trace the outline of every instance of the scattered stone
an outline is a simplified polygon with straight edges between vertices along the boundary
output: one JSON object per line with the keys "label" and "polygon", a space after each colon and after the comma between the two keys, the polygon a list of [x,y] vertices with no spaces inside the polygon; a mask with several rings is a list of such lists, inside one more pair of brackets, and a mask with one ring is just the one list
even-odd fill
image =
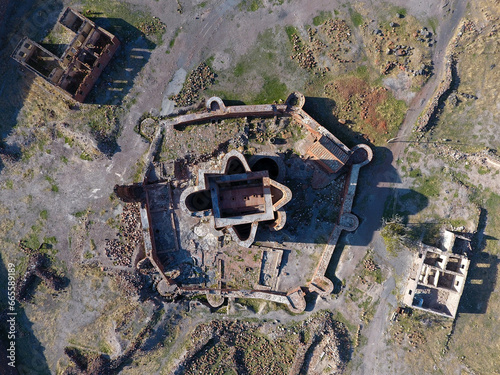
{"label": "scattered stone", "polygon": [[297,34],[293,34],[292,39],[293,49],[296,53],[291,56],[291,60],[296,60],[301,68],[310,70],[316,67],[317,63],[312,50],[304,45],[304,44],[300,38]]}
{"label": "scattered stone", "polygon": [[179,94],[173,96],[169,99],[175,101],[177,107],[185,107],[194,104],[199,98],[199,93],[212,85],[215,81],[216,75],[210,67],[205,63],[201,63],[196,69],[191,72]]}
{"label": "scattered stone", "polygon": [[132,265],[132,256],[135,249],[138,244],[142,243],[142,234],[140,220],[140,213],[138,203],[126,203],[121,214],[121,222],[119,230],[120,239],[106,240],[105,252],[109,259],[113,261],[114,265],[124,266],[128,267]]}
{"label": "scattered stone", "polygon": [[453,93],[448,97],[448,101],[451,106],[457,106],[459,102],[457,95],[454,93]]}

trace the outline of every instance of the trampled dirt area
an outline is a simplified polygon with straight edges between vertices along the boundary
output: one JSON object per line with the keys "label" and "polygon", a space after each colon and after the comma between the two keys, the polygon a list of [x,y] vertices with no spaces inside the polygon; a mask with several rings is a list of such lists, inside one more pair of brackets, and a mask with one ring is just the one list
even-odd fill
{"label": "trampled dirt area", "polygon": [[[26,301],[18,304],[17,371],[22,374],[111,372],[128,374],[226,370],[230,373],[334,373],[371,374],[412,373],[496,373],[498,366],[497,293],[499,228],[497,105],[498,6],[495,2],[399,1],[375,5],[369,2],[239,0],[193,1],[29,1],[8,9],[0,27],[2,42],[0,49],[0,242],[2,263],[15,263],[17,278],[23,275],[30,260],[18,242],[45,255],[54,273],[66,277],[70,283],[57,293],[39,277]],[[133,268],[140,255],[137,210],[115,198],[113,186],[142,180],[145,167],[143,159],[161,116],[200,108],[204,98],[216,94],[231,104],[280,102],[294,89],[306,94],[306,111],[349,146],[365,141],[375,149],[375,160],[361,172],[353,212],[362,220],[356,232],[343,236],[331,262],[329,275],[336,287],[331,297],[311,299],[304,314],[294,316],[272,303],[253,300],[231,301],[216,311],[197,300],[166,301],[152,291],[155,281]],[[396,258],[387,253],[379,231],[382,216],[398,214],[426,241],[439,241],[440,229],[453,227],[476,231],[470,275],[455,322],[451,323],[420,314],[390,323],[408,267],[411,252],[402,249]],[[58,34],[52,30],[61,12],[70,5],[118,36],[123,44],[84,105],[55,94],[44,80],[20,68],[9,56],[23,35],[58,49]],[[239,140],[248,124],[227,123],[168,130],[157,162],[195,160],[202,154],[210,155],[229,138],[235,138],[231,148],[245,147]],[[306,237],[336,219],[321,205],[334,206],[339,202],[315,200],[315,190],[300,190],[301,184],[319,183],[308,170],[301,170],[292,151],[289,170],[301,176],[295,189],[310,200],[310,207],[301,208],[292,202],[288,229]],[[445,75],[445,56],[452,49],[457,75],[440,104],[427,133],[410,136],[415,122]],[[173,107],[173,97],[181,90],[183,77],[187,77],[203,63],[214,72],[213,81],[183,103],[192,107]],[[309,239],[311,258],[317,257],[329,231]],[[193,348],[192,331],[224,333],[200,335],[199,340],[208,340],[201,349]],[[0,267],[0,292],[6,297],[7,273],[5,267]],[[149,118],[150,133],[139,135],[141,120]],[[260,135],[253,141],[264,149],[269,135]],[[260,118],[248,121],[259,135]],[[310,312],[324,309],[335,311],[318,317]],[[340,364],[334,358],[337,352],[348,352]],[[300,271],[304,264],[293,263],[290,272]],[[291,140],[299,134],[292,132],[280,135]],[[272,120],[264,128],[276,126]]]}

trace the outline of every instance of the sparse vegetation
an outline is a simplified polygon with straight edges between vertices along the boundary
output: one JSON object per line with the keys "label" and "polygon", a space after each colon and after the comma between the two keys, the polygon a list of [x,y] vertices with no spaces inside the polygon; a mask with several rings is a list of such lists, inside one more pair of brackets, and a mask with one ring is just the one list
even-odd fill
{"label": "sparse vegetation", "polygon": [[262,89],[255,99],[255,102],[260,103],[269,103],[276,102],[286,99],[287,94],[287,85],[279,81],[279,78],[275,77],[270,77],[266,76],[264,79],[264,83]]}
{"label": "sparse vegetation", "polygon": [[351,20],[351,21],[355,27],[358,27],[362,25],[363,23],[363,18],[361,14],[356,11],[352,9],[350,9],[349,12]]}
{"label": "sparse vegetation", "polygon": [[245,10],[250,12],[254,12],[256,11],[263,6],[263,1],[261,0],[242,0],[240,4],[239,5],[240,10]]}
{"label": "sparse vegetation", "polygon": [[332,17],[332,13],[328,11],[321,11],[318,15],[313,18],[313,23],[315,26],[319,26],[325,23],[327,19],[331,19]]}
{"label": "sparse vegetation", "polygon": [[413,240],[411,229],[404,225],[400,216],[396,216],[391,219],[384,219],[382,225],[381,235],[384,240],[386,247],[388,253],[392,256],[397,256],[400,251],[404,248],[406,248],[412,244]]}

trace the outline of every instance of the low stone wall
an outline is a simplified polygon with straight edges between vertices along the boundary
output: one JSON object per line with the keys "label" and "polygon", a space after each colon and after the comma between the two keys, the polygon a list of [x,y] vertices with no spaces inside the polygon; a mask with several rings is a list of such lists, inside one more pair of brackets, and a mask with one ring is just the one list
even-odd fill
{"label": "low stone wall", "polygon": [[358,145],[352,150],[354,151],[359,148],[363,148],[367,153],[367,158],[363,161],[357,164],[352,165],[348,179],[346,182],[346,187],[340,217],[337,223],[334,227],[327,243],[322,253],[320,261],[315,271],[313,278],[308,286],[310,290],[324,296],[331,294],[334,288],[333,283],[325,275],[332,256],[335,250],[339,238],[343,230],[349,231],[353,231],[358,228],[359,223],[358,219],[351,211],[356,190],[359,173],[360,168],[370,162],[373,157],[373,153],[370,147],[366,145]]}

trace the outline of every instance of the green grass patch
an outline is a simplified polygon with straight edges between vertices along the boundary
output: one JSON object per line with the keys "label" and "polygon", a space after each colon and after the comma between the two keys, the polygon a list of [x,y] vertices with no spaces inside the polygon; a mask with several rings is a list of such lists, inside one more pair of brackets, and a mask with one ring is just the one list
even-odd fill
{"label": "green grass patch", "polygon": [[393,218],[384,220],[383,228],[380,232],[386,246],[386,249],[389,255],[396,257],[403,248],[411,245],[414,238],[413,234],[410,228],[404,225],[400,216],[394,216]]}
{"label": "green grass patch", "polygon": [[83,211],[79,211],[73,214],[76,218],[81,218],[86,216],[89,212],[88,210],[81,210]]}
{"label": "green grass patch", "polygon": [[435,34],[438,27],[439,22],[438,21],[437,17],[432,17],[428,19],[428,23],[431,28],[432,29],[434,34]]}
{"label": "green grass patch", "polygon": [[481,166],[478,168],[478,172],[480,175],[484,175],[490,172],[490,171],[487,167]]}
{"label": "green grass patch", "polygon": [[338,311],[337,311],[334,316],[334,319],[339,322],[344,324],[347,328],[350,333],[353,334],[357,331],[357,327],[356,324],[354,324],[349,320],[341,313]]}
{"label": "green grass patch", "polygon": [[212,69],[213,69],[213,63],[215,59],[215,55],[214,57],[213,55],[209,57],[205,60],[205,64]]}
{"label": "green grass patch", "polygon": [[[83,3],[83,14],[93,20],[97,24],[118,37],[123,42],[131,42],[137,39],[141,36],[145,36],[148,41],[155,43],[161,43],[163,33],[165,31],[159,21],[150,14],[141,10],[136,6],[125,2],[114,0],[85,0]],[[149,49],[155,46],[150,44]]]}
{"label": "green grass patch", "polygon": [[244,61],[239,61],[241,62],[238,62],[234,70],[234,76],[237,77],[241,77],[247,70],[247,66]]}
{"label": "green grass patch", "polygon": [[122,111],[122,109],[116,106],[108,105],[87,107],[81,112],[82,120],[86,121],[87,125],[90,129],[92,134],[98,141],[101,140],[115,138],[120,134],[118,117]]}
{"label": "green grass patch", "polygon": [[327,20],[332,18],[332,13],[329,11],[321,11],[318,15],[313,18],[313,23],[315,26],[319,26],[325,23]]}
{"label": "green grass patch", "polygon": [[370,76],[369,74],[368,67],[365,65],[361,65],[357,67],[355,71],[355,76],[356,76],[366,81],[369,81]]}
{"label": "green grass patch", "polygon": [[46,220],[48,219],[48,211],[46,210],[42,210],[39,215],[41,219]]}
{"label": "green grass patch", "polygon": [[177,28],[172,38],[169,43],[169,47],[170,49],[173,48],[175,43],[176,39],[180,33],[181,29],[179,28]]}
{"label": "green grass patch", "polygon": [[363,23],[363,18],[361,14],[352,9],[349,9],[349,13],[350,15],[351,21],[355,27],[358,27],[362,25]]}
{"label": "green grass patch", "polygon": [[360,289],[356,288],[355,288],[351,291],[350,291],[348,295],[353,302],[357,302],[361,300],[364,294]]}
{"label": "green grass patch", "polygon": [[252,12],[256,11],[260,8],[263,7],[263,3],[262,0],[243,0],[239,5],[240,12],[242,10],[246,10]]}
{"label": "green grass patch", "polygon": [[438,197],[441,190],[441,180],[439,176],[423,176],[418,178],[417,179],[417,185],[415,188],[417,191],[427,197]]}
{"label": "green grass patch", "polygon": [[54,245],[56,245],[58,242],[57,238],[54,236],[50,236],[48,237],[44,237],[43,242],[47,244]]}
{"label": "green grass patch", "polygon": [[112,353],[112,349],[108,342],[104,340],[101,340],[98,345],[98,347],[99,351],[105,354],[109,354],[108,355]]}
{"label": "green grass patch", "polygon": [[418,163],[420,161],[421,155],[419,152],[415,151],[412,151],[408,153],[406,157],[407,162],[410,164]]}
{"label": "green grass patch", "polygon": [[418,168],[416,168],[409,171],[408,176],[412,178],[417,178],[422,176],[421,170]]}
{"label": "green grass patch", "polygon": [[25,245],[30,248],[34,250],[36,250],[40,247],[42,243],[39,238],[42,228],[41,224],[44,223],[39,220],[38,220],[37,224],[32,226],[30,231],[24,239]]}
{"label": "green grass patch", "polygon": [[136,183],[140,182],[143,178],[143,170],[145,165],[144,158],[144,157],[141,156],[137,162],[136,165],[136,169],[133,178],[133,182]]}
{"label": "green grass patch", "polygon": [[[248,104],[255,104],[270,103],[274,101],[284,100],[288,95],[288,90],[284,76],[294,76],[300,68],[295,62],[288,58],[291,48],[290,44],[286,42],[286,36],[281,27],[275,27],[263,31],[259,34],[255,45],[245,54],[236,60],[232,66],[220,74],[216,83],[206,91],[206,96],[216,95],[227,101],[236,101]],[[245,89],[241,82],[255,82]],[[288,30],[291,36],[296,29],[292,26],[288,26]],[[299,76],[299,82],[303,77]]]}
{"label": "green grass patch", "polygon": [[400,14],[404,16],[408,15],[407,14],[407,12],[406,8],[402,7],[398,7],[396,6],[392,8],[392,12],[395,13]]}
{"label": "green grass patch", "polygon": [[290,42],[293,42],[293,35],[298,35],[298,29],[294,26],[289,25],[285,27],[285,29],[286,33]]}
{"label": "green grass patch", "polygon": [[270,103],[272,102],[286,99],[287,93],[287,85],[281,82],[278,77],[270,77],[266,76],[264,79],[264,83],[262,89],[256,97],[255,100],[256,103]]}
{"label": "green grass patch", "polygon": [[59,189],[54,179],[49,176],[45,176],[45,180],[50,183],[51,188],[50,190],[57,193],[59,190]]}
{"label": "green grass patch", "polygon": [[93,160],[92,156],[87,153],[88,152],[83,151],[80,155],[80,159],[87,161],[91,161]]}
{"label": "green grass patch", "polygon": [[260,309],[262,305],[263,301],[258,299],[246,298],[239,298],[234,301],[236,302],[251,309],[253,312],[257,313]]}
{"label": "green grass patch", "polygon": [[404,119],[407,109],[407,104],[402,100],[397,100],[391,93],[385,101],[378,106],[376,110],[380,115],[387,123],[387,128],[390,134],[395,134],[401,125]]}

